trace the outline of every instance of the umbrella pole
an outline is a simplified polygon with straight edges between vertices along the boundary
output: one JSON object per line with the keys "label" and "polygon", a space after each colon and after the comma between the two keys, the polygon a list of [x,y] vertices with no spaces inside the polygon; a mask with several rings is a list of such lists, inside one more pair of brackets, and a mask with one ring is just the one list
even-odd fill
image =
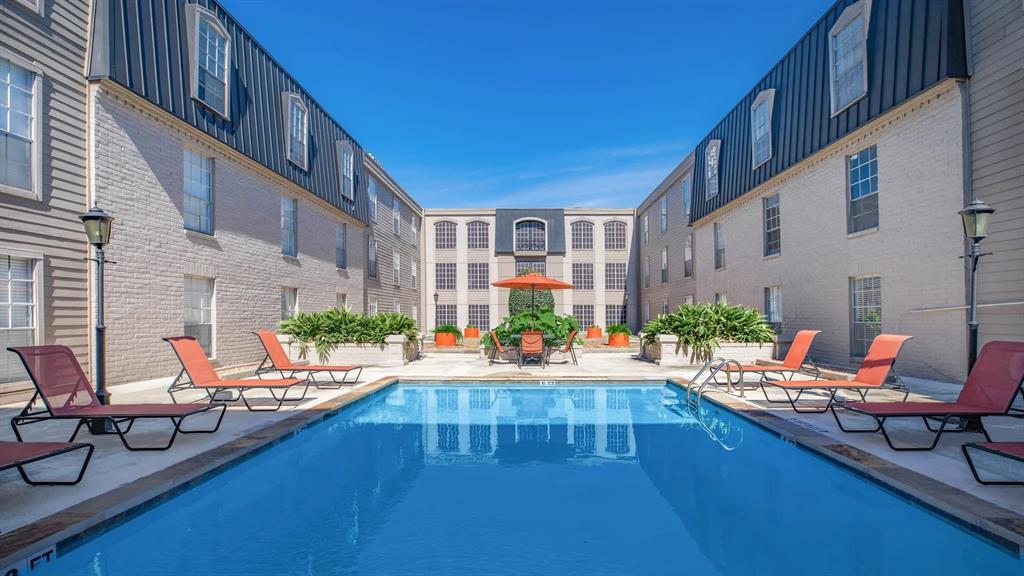
{"label": "umbrella pole", "polygon": [[531,321],[531,327],[535,329],[535,316],[536,312],[535,299],[535,286],[531,286],[531,307],[533,314]]}

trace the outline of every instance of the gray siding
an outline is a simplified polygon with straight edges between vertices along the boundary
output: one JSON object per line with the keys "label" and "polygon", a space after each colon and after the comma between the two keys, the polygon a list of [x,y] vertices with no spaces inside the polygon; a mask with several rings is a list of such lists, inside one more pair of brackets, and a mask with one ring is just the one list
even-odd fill
{"label": "gray siding", "polygon": [[992,219],[989,238],[982,244],[984,251],[994,253],[981,261],[979,277],[979,291],[981,338],[983,342],[996,339],[1024,340],[1024,269],[1024,134],[1024,8],[1019,0],[976,0],[967,4],[971,38],[972,76],[969,85],[970,107],[971,180],[974,195],[997,209]]}
{"label": "gray siding", "polygon": [[[14,2],[0,2],[0,47],[26,60],[34,62],[43,70],[42,93],[42,119],[43,123],[41,201],[0,194],[0,249],[19,250],[43,255],[44,285],[42,328],[45,343],[59,343],[71,346],[87,370],[88,330],[86,247],[80,221],[76,218],[86,208],[86,84],[82,72],[85,56],[89,6],[84,2],[65,0],[48,0],[44,18]],[[0,384],[0,404],[4,394],[25,386]]]}

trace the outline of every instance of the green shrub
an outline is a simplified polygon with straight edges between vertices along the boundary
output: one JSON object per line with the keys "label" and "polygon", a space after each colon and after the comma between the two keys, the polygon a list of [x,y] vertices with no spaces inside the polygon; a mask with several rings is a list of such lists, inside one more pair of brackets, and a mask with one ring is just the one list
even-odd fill
{"label": "green shrub", "polygon": [[[558,315],[548,308],[535,313],[528,310],[505,318],[494,330],[502,344],[507,345],[512,344],[511,335],[531,330],[538,330],[552,337],[545,343],[552,344],[559,342],[564,342],[572,331],[579,331],[579,324],[575,317],[570,315]],[[492,345],[491,336],[488,332],[482,336],[481,341],[488,346]]]}
{"label": "green shrub", "polygon": [[644,345],[655,344],[657,335],[670,334],[679,337],[679,347],[690,356],[692,362],[701,363],[710,359],[720,342],[755,343],[762,344],[774,341],[775,334],[758,310],[741,306],[733,306],[723,303],[713,304],[702,303],[694,305],[680,305],[674,313],[661,315],[647,323],[643,329]]}
{"label": "green shrub", "polygon": [[298,345],[301,358],[305,358],[311,345],[315,349],[321,361],[326,361],[329,354],[336,346],[346,343],[360,343],[381,344],[390,335],[406,335],[412,342],[418,338],[418,332],[414,320],[405,314],[391,312],[368,315],[354,313],[346,308],[334,308],[316,312],[300,312],[280,323],[280,332],[292,336]]}
{"label": "green shrub", "polygon": [[[531,290],[512,289],[509,294],[508,301],[508,307],[510,316],[516,315],[522,312],[529,312],[535,308],[531,304]],[[535,298],[535,307],[537,311],[544,309],[553,310],[555,305],[553,294],[550,290],[537,290],[534,292]]]}
{"label": "green shrub", "polygon": [[632,336],[632,333],[628,326],[624,324],[612,324],[607,327],[607,333],[610,335],[614,334],[621,333]]}
{"label": "green shrub", "polygon": [[435,334],[444,333],[449,333],[454,334],[457,342],[460,342],[462,339],[462,334],[458,327],[451,325],[439,325],[431,331]]}

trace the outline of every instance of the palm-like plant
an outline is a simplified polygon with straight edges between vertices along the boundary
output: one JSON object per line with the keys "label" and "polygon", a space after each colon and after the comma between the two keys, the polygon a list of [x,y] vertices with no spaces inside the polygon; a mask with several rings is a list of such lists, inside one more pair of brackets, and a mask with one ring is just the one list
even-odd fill
{"label": "palm-like plant", "polygon": [[710,359],[721,342],[754,343],[763,344],[774,340],[775,332],[756,309],[719,303],[715,304],[701,303],[694,305],[680,305],[674,313],[661,315],[647,323],[643,329],[645,345],[655,344],[657,335],[668,334],[677,336],[679,340],[679,347],[690,356],[692,362],[702,363]]}
{"label": "palm-like plant", "polygon": [[305,358],[310,347],[314,348],[322,362],[326,360],[332,350],[340,344],[349,343],[382,344],[389,335],[404,335],[411,341],[415,341],[419,334],[413,319],[401,313],[389,312],[367,315],[352,312],[346,308],[333,308],[316,312],[300,312],[280,323],[280,332],[292,336],[298,345],[300,358]]}

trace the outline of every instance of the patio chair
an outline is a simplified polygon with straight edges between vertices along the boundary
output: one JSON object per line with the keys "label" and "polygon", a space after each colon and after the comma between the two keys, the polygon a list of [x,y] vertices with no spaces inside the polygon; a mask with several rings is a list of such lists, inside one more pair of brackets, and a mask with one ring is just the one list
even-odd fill
{"label": "patio chair", "polygon": [[546,359],[546,350],[543,339],[543,332],[537,331],[524,331],[521,335],[521,339],[518,358],[520,368],[528,358],[539,358],[541,367],[544,367]]}
{"label": "patio chair", "polygon": [[577,358],[574,349],[574,342],[577,335],[577,331],[573,330],[569,335],[565,344],[562,348],[556,349],[549,349],[547,353],[548,359],[553,352],[560,352],[563,354],[569,354],[573,364],[578,366]]}
{"label": "patio chair", "polygon": [[973,475],[977,482],[984,485],[1024,485],[1024,477],[1019,480],[985,480],[980,477],[969,450],[974,449],[1024,464],[1024,442],[989,442],[985,443],[970,443],[962,445],[961,449]]}
{"label": "patio chair", "polygon": [[[986,344],[982,349],[977,360],[955,402],[848,402],[836,403],[832,410],[838,425],[844,432],[857,433],[872,433],[881,431],[890,448],[901,451],[925,451],[935,448],[943,432],[970,432],[965,423],[971,420],[976,421],[981,432],[988,442],[992,442],[981,420],[982,416],[1009,416],[1024,417],[1024,410],[1014,409],[1013,403],[1018,395],[1024,400],[1024,342],[993,341]],[[895,446],[885,427],[887,421],[901,418],[921,418],[929,432],[934,432],[932,442],[926,446]],[[839,417],[836,408],[840,408],[873,419],[876,426],[869,429],[854,429],[845,427]],[[947,429],[947,425],[953,417],[961,420],[955,428]],[[928,419],[942,419],[937,430],[931,426]]]}
{"label": "patio chair", "polygon": [[[63,344],[7,348],[19,356],[35,386],[35,392],[24,409],[10,421],[18,441],[22,440],[19,426],[52,420],[78,420],[77,425],[68,442],[73,442],[82,427],[97,422],[110,422],[125,448],[134,451],[156,451],[169,449],[179,433],[212,433],[218,430],[226,409],[225,404],[213,403],[166,404],[131,404],[103,405],[99,401],[72,351]],[[168,419],[174,428],[170,438],[165,445],[137,447],[128,442],[127,436],[136,421]],[[220,408],[220,413],[213,429],[185,430],[181,425],[185,418]],[[42,399],[43,406],[41,410],[31,411],[37,399]]]}
{"label": "patio chair", "polygon": [[489,357],[489,361],[488,365],[492,365],[499,354],[504,354],[510,350],[514,351],[517,356],[517,365],[518,363],[518,348],[507,348],[502,345],[495,330],[491,330],[489,333],[493,344]]}
{"label": "patio chair", "polygon": [[[32,486],[39,486],[74,485],[79,483],[83,477],[95,447],[90,443],[38,442],[20,442],[0,441],[0,471],[16,467],[24,482]],[[32,480],[25,469],[26,465],[53,457],[80,450],[86,451],[84,460],[75,479],[68,481],[46,480]]]}
{"label": "patio chair", "polygon": [[[851,381],[834,381],[817,378],[812,380],[775,380],[765,375],[758,383],[767,401],[775,403],[789,403],[794,411],[801,413],[823,413],[829,410],[835,401],[836,395],[840,390],[857,392],[863,401],[870,391],[883,389],[904,343],[912,337],[901,335],[881,334],[874,339],[858,371]],[[822,391],[828,394],[828,400],[824,407],[817,409],[799,408],[797,404],[803,393],[812,390]],[[778,388],[785,392],[787,400],[774,400],[769,397],[766,386]],[[909,390],[901,388],[904,393],[904,401],[909,394]]]}
{"label": "patio chair", "polygon": [[[363,366],[331,365],[297,365],[292,362],[277,338],[277,334],[269,330],[263,330],[255,332],[267,354],[256,371],[256,375],[261,379],[263,374],[270,372],[278,372],[282,378],[293,378],[297,373],[306,372],[311,384],[317,388],[339,389],[346,384],[356,384],[361,374]],[[317,381],[315,375],[319,372],[327,372],[333,381],[333,385]],[[356,371],[355,379],[348,381],[348,373]],[[335,376],[336,371],[342,373],[340,382]]]}
{"label": "patio chair", "polygon": [[[781,380],[787,381],[792,380],[797,373],[805,373],[816,379],[820,377],[821,371],[808,356],[809,351],[815,338],[821,332],[817,330],[802,330],[797,332],[789,348],[781,366],[777,365],[742,365],[738,367],[729,363],[721,369],[726,373],[739,372],[740,385],[743,386],[743,375],[748,372],[758,374],[761,380],[768,379],[769,374],[778,375]],[[769,400],[769,402],[786,402],[782,400]]]}
{"label": "patio chair", "polygon": [[[248,380],[244,379],[220,379],[198,341],[190,336],[162,338],[171,345],[183,368],[168,388],[168,392],[174,401],[174,394],[187,390],[198,390],[204,392],[212,402],[222,392],[237,391],[239,397],[249,411],[278,411],[285,401],[299,401],[304,400],[311,384],[308,379],[289,378]],[[253,389],[265,389],[278,404],[272,408],[258,408],[250,403],[245,394]],[[287,398],[288,393],[291,388],[305,385],[302,395],[297,398]],[[276,391],[283,391],[279,398]]]}

